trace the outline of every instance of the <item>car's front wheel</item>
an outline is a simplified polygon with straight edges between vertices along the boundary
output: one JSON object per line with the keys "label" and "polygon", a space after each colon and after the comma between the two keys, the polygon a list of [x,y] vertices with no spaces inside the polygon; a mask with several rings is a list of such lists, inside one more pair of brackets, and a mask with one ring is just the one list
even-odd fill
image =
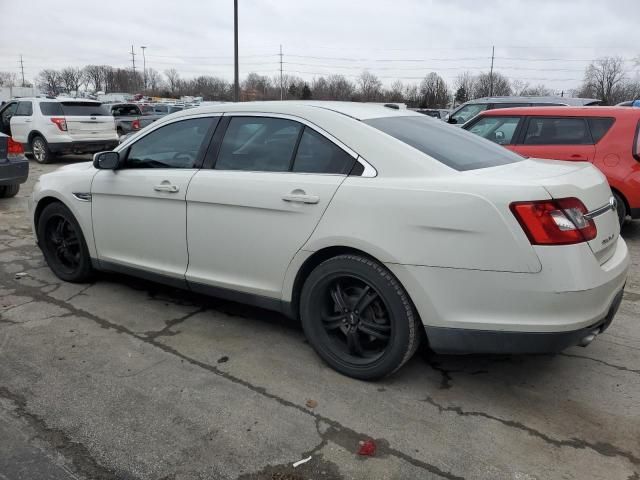
{"label": "car's front wheel", "polygon": [[31,148],[33,156],[38,163],[45,164],[49,163],[53,160],[53,155],[45,139],[40,136],[35,136],[31,141]]}
{"label": "car's front wheel", "polygon": [[420,325],[408,295],[398,281],[384,266],[369,258],[357,255],[341,255],[325,261],[315,268],[306,280],[301,293],[300,310],[302,325],[309,342],[320,356],[334,369],[347,376],[367,380],[380,378],[395,372],[415,353],[421,337]]}
{"label": "car's front wheel", "polygon": [[37,223],[37,234],[39,243],[47,263],[54,273],[61,279],[65,281],[81,283],[89,280],[92,273],[91,261],[87,246],[79,224],[69,209],[61,203],[55,202],[45,207],[40,216]]}
{"label": "car's front wheel", "polygon": [[20,188],[20,185],[15,184],[17,185],[10,185],[0,186],[0,198],[7,198],[14,197],[18,192]]}

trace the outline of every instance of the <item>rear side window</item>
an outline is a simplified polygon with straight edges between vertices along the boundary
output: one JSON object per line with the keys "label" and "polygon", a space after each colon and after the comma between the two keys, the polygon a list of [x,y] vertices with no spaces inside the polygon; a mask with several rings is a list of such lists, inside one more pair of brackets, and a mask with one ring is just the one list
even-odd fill
{"label": "rear side window", "polygon": [[444,122],[437,122],[423,116],[416,115],[380,118],[365,120],[364,122],[430,156],[444,164],[456,170],[463,171],[491,167],[513,163],[523,160],[521,156],[460,128],[453,128]]}
{"label": "rear side window", "polygon": [[214,169],[275,172],[289,171],[296,145],[303,126],[297,122],[285,119],[262,117],[233,117],[230,122],[225,133]]}
{"label": "rear side window", "polygon": [[110,115],[109,111],[102,104],[95,102],[60,102],[64,116],[106,116]]}
{"label": "rear side window", "polygon": [[492,141],[500,145],[508,145],[513,143],[513,137],[520,121],[521,117],[510,117],[488,116],[481,118],[468,129],[470,132]]}
{"label": "rear side window", "polygon": [[584,118],[561,118],[531,117],[525,135],[524,144],[533,145],[564,145],[593,144]]}
{"label": "rear side window", "polygon": [[16,110],[15,116],[31,116],[33,113],[32,101],[20,101]]}
{"label": "rear side window", "polygon": [[318,133],[307,127],[306,126],[299,144],[293,167],[293,172],[310,173],[339,174],[348,174],[356,160],[332,142]]}
{"label": "rear side window", "polygon": [[614,122],[614,118],[588,118],[588,121],[594,143],[599,142],[602,137],[607,133],[612,126]]}
{"label": "rear side window", "polygon": [[43,115],[48,116],[63,116],[64,114],[61,106],[59,102],[41,102],[40,105],[40,110]]}

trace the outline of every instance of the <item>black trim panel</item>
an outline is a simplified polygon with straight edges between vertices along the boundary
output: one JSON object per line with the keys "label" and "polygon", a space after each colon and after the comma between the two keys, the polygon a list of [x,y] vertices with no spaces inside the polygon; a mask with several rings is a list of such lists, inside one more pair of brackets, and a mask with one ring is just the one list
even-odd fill
{"label": "black trim panel", "polygon": [[48,143],[48,146],[51,152],[56,153],[95,153],[101,151],[111,150],[118,146],[118,140],[107,140],[103,141],[79,141],[56,143]]}
{"label": "black trim panel", "polygon": [[0,186],[8,185],[21,184],[27,180],[29,172],[29,162],[26,158],[22,158],[18,160],[9,159],[7,163],[0,161]]}
{"label": "black trim panel", "polygon": [[116,263],[102,260],[92,259],[92,265],[99,270],[109,272],[119,273],[132,276],[182,289],[188,289],[188,285],[184,277],[179,278],[153,272],[133,267],[126,266]]}
{"label": "black trim panel", "polygon": [[573,331],[557,332],[529,332],[493,331],[424,326],[427,336],[430,348],[438,353],[449,354],[473,354],[477,353],[490,354],[530,354],[557,353],[569,347],[578,345],[583,338],[594,332],[601,333],[609,327],[621,303],[624,289],[622,289],[615,297],[607,314],[603,319],[588,327]]}

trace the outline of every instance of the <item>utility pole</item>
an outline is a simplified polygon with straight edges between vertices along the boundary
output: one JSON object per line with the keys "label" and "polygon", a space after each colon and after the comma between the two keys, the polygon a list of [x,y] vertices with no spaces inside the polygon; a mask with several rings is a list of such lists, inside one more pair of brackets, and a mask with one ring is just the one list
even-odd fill
{"label": "utility pole", "polygon": [[132,59],[132,67],[133,75],[134,89],[135,87],[136,77],[135,58],[134,48],[132,44],[131,46],[131,52],[130,52]]}
{"label": "utility pole", "polygon": [[23,57],[21,53],[20,56],[20,64],[22,80],[22,87],[25,87],[24,67],[23,62]]}
{"label": "utility pole", "polygon": [[283,60],[282,45],[280,45],[280,54],[279,52],[280,60],[280,99],[282,102],[283,98]]}
{"label": "utility pole", "polygon": [[490,67],[490,89],[489,96],[492,97],[493,95],[493,88],[494,84],[493,77],[494,59],[495,53],[495,46],[492,46],[491,69]]}
{"label": "utility pole", "polygon": [[240,101],[239,76],[238,45],[238,0],[234,0],[234,101],[238,102]]}
{"label": "utility pole", "polygon": [[146,92],[147,86],[146,64],[145,50],[147,47],[145,46],[141,46],[143,58],[143,88]]}

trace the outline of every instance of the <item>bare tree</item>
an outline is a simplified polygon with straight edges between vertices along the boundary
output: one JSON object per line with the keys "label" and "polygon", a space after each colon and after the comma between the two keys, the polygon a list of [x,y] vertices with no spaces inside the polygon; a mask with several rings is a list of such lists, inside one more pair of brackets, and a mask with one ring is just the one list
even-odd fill
{"label": "bare tree", "polygon": [[392,83],[389,89],[385,91],[385,101],[392,102],[400,103],[405,101],[404,94],[404,88],[405,90],[403,83],[399,80],[397,80],[393,83]]}
{"label": "bare tree", "polygon": [[519,95],[524,96],[549,96],[553,95],[553,91],[544,85],[540,84],[533,86],[529,86],[528,83],[525,88],[520,91]]}
{"label": "bare tree", "polygon": [[3,71],[4,72],[0,72],[0,87],[10,87],[17,86],[17,74],[13,72],[9,72]]}
{"label": "bare tree", "polygon": [[507,96],[512,95],[510,83],[507,77],[498,72],[493,72],[493,74],[487,73],[482,73],[477,76],[475,80],[474,91],[474,98],[487,97],[491,95],[496,96]]}
{"label": "bare tree", "polygon": [[373,74],[366,70],[358,77],[359,93],[362,101],[378,101],[382,100],[382,82]]}
{"label": "bare tree", "polygon": [[598,98],[606,105],[612,105],[624,99],[624,90],[623,85],[626,78],[626,74],[624,66],[624,60],[620,57],[603,57],[593,62],[586,68],[584,82],[581,91],[581,96],[593,97]]}
{"label": "bare tree", "polygon": [[338,100],[342,101],[351,100],[356,89],[355,84],[342,75],[334,74],[327,77],[327,84],[329,98],[333,100]]}
{"label": "bare tree", "polygon": [[162,78],[159,72],[152,68],[147,68],[146,75],[147,73],[147,86],[148,90],[155,92],[161,89],[163,83]]}
{"label": "bare tree", "polygon": [[172,94],[176,94],[178,90],[180,79],[179,73],[175,68],[171,68],[164,71],[164,73],[167,78],[168,85],[169,89]]}
{"label": "bare tree", "polygon": [[449,93],[448,88],[444,80],[435,72],[430,72],[423,80],[420,85],[421,105],[423,107],[436,108],[446,108],[449,102]]}
{"label": "bare tree", "polygon": [[52,69],[45,69],[40,72],[37,77],[36,81],[38,86],[47,93],[55,96],[59,95],[62,91],[63,85],[61,77],[60,72]]}
{"label": "bare tree", "polygon": [[469,72],[467,71],[462,73],[457,76],[454,82],[454,88],[456,92],[455,98],[456,102],[460,103],[464,103],[474,98],[475,98],[475,77]]}
{"label": "bare tree", "polygon": [[75,92],[77,94],[83,81],[83,72],[80,68],[72,67],[66,67],[60,71],[60,80],[64,89],[69,93]]}
{"label": "bare tree", "polygon": [[405,102],[412,107],[418,107],[420,102],[420,95],[418,90],[418,86],[414,84],[409,85],[405,86],[403,94]]}
{"label": "bare tree", "polygon": [[245,98],[253,100],[264,100],[269,98],[271,83],[270,79],[266,76],[251,72],[242,83],[242,89],[245,93]]}

